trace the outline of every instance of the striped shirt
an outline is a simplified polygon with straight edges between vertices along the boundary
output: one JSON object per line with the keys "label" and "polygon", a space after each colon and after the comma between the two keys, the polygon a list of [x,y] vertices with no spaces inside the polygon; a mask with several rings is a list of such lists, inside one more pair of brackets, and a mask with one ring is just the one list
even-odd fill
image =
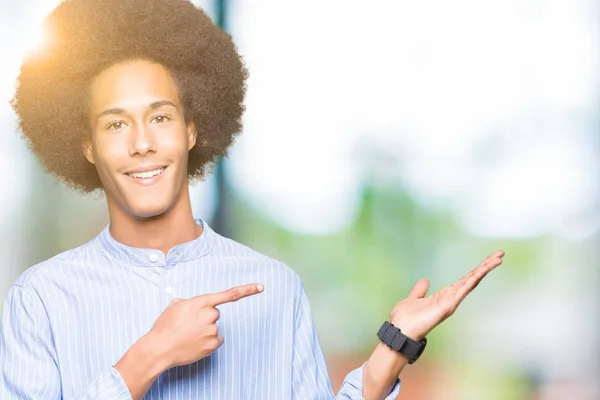
{"label": "striped shirt", "polygon": [[[333,393],[324,359],[313,323],[308,300],[298,275],[285,265],[214,232],[205,222],[198,220],[205,230],[197,239],[174,247],[166,255],[159,250],[134,248],[121,244],[110,235],[108,226],[94,239],[80,247],[67,251],[26,270],[10,288],[3,309],[0,343],[0,399],[53,399],[123,400],[132,398],[126,384],[113,366],[138,339],[149,331],[153,323],[174,297],[185,298],[221,291],[248,283],[262,283],[266,287],[263,293],[220,306],[219,331],[226,342],[211,355],[191,364],[167,370],[154,381],[144,399],[245,399],[252,400],[362,399],[362,367],[349,373],[336,397]],[[398,381],[388,398],[396,399],[400,385]]]}

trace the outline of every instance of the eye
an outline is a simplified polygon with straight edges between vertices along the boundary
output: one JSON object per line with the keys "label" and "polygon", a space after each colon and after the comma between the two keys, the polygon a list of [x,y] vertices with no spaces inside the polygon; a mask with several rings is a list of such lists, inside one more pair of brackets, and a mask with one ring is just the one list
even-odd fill
{"label": "eye", "polygon": [[106,125],[105,129],[110,130],[120,130],[122,127],[123,129],[124,123],[121,121],[114,121],[107,125]]}
{"label": "eye", "polygon": [[160,124],[166,122],[170,120],[170,117],[166,115],[157,115],[151,120],[153,121]]}

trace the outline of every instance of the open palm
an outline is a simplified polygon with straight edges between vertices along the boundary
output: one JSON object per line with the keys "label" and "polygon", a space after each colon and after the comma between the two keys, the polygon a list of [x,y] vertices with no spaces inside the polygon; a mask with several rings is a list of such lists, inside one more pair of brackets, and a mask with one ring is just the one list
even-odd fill
{"label": "open palm", "polygon": [[426,297],[429,286],[428,279],[420,279],[415,285],[407,297],[396,304],[391,313],[391,321],[396,327],[400,328],[403,333],[417,341],[422,339],[434,328],[454,313],[457,308],[466,297],[481,281],[488,273],[502,263],[503,251],[496,251],[487,258],[477,267],[454,284],[447,286]]}

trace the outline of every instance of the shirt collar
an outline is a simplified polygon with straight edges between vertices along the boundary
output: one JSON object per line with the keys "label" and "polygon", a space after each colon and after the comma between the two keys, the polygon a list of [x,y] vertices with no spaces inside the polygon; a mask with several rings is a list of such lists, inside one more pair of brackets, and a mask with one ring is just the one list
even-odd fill
{"label": "shirt collar", "polygon": [[174,263],[189,261],[204,256],[210,251],[214,243],[216,234],[209,226],[208,224],[200,219],[196,219],[195,222],[203,228],[203,233],[197,238],[191,241],[180,244],[170,249],[166,257],[161,250],[130,247],[119,242],[113,238],[109,231],[110,223],[103,229],[97,238],[102,248],[111,256],[121,261],[139,266],[143,266],[147,267],[173,265]]}

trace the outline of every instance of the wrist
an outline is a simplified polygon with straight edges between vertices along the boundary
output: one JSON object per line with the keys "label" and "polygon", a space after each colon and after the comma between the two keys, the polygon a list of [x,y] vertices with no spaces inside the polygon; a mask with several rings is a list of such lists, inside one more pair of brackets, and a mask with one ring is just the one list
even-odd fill
{"label": "wrist", "polygon": [[[377,333],[378,338],[387,346],[405,356],[410,361],[407,363],[412,364],[418,360],[423,352],[427,344],[427,339],[423,337],[421,340],[415,340],[408,335],[412,332],[416,332],[416,330],[409,331],[408,334],[404,332],[392,323],[386,321],[382,325]],[[422,334],[412,333],[416,337],[422,336]]]}
{"label": "wrist", "polygon": [[401,370],[410,361],[408,357],[401,353],[391,348],[382,342],[377,344],[376,350],[382,355],[385,355],[387,359],[394,362],[394,364],[401,367]]}
{"label": "wrist", "polygon": [[411,339],[417,341],[421,341],[427,335],[423,331],[417,328],[409,322],[401,319],[396,319],[392,318],[389,322],[397,328],[405,335]]}
{"label": "wrist", "polygon": [[133,399],[141,399],[151,385],[158,377],[163,372],[169,368],[168,360],[165,353],[161,352],[159,348],[149,336],[144,336],[137,341],[114,366],[124,380],[130,391]]}
{"label": "wrist", "polygon": [[152,375],[156,375],[156,377],[173,366],[169,351],[162,346],[160,341],[153,338],[150,334],[147,334],[137,341],[132,348],[137,354],[140,360],[146,360],[144,361],[151,364],[147,366]]}
{"label": "wrist", "polygon": [[365,400],[370,399],[381,399],[387,397],[400,377],[402,371],[409,361],[405,356],[381,343],[378,343],[365,365],[363,371],[363,397]]}

